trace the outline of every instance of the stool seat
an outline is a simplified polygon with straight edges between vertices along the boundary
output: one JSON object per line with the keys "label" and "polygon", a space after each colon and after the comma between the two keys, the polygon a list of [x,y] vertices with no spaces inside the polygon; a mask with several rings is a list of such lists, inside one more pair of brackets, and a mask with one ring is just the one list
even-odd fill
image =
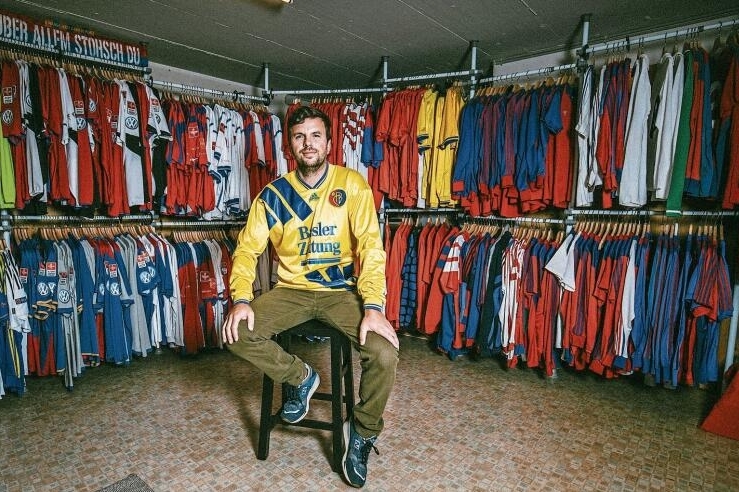
{"label": "stool seat", "polygon": [[[332,469],[341,474],[343,450],[343,421],[351,415],[354,404],[354,399],[351,342],[343,333],[325,324],[315,321],[309,321],[289,329],[275,336],[276,340],[284,350],[289,351],[291,336],[318,337],[329,339],[330,348],[331,392],[316,391],[313,395],[311,401],[331,401],[331,421],[325,421],[306,418],[295,424],[287,423],[281,419],[280,411],[285,401],[288,387],[287,383],[282,384],[282,403],[277,411],[273,413],[273,403],[274,381],[265,374],[263,378],[260,425],[257,458],[264,461],[268,457],[271,430],[278,424],[332,431],[332,446],[333,450]],[[345,415],[341,410],[345,406]]]}

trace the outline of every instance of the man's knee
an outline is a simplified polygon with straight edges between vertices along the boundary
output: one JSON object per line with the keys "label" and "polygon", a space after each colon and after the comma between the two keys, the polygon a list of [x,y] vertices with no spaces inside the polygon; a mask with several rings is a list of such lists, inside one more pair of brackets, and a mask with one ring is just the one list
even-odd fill
{"label": "man's knee", "polygon": [[393,369],[397,366],[398,360],[398,350],[388,341],[383,337],[374,333],[369,333],[366,340],[366,346],[368,359],[373,363],[385,369]]}
{"label": "man's knee", "polygon": [[262,333],[262,330],[259,330],[256,324],[253,330],[248,329],[246,321],[243,321],[239,323],[238,331],[239,329],[239,341],[247,344],[262,341],[270,337]]}

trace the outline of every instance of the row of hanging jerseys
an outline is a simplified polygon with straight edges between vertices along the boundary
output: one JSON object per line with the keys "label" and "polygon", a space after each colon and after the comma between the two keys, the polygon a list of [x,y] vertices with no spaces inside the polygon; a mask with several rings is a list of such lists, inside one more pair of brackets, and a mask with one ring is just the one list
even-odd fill
{"label": "row of hanging jerseys", "polygon": [[[453,204],[451,193],[451,168],[458,138],[458,119],[463,102],[462,87],[454,86],[444,92],[431,88],[409,88],[388,93],[378,106],[370,102],[336,101],[312,101],[311,105],[324,111],[331,120],[332,147],[328,157],[329,162],[357,170],[367,179],[374,193],[376,208],[380,208],[385,200],[421,208]],[[290,170],[295,169],[295,162],[290,154],[287,136],[284,140],[283,150]],[[297,102],[287,108],[285,119],[301,104]]]}
{"label": "row of hanging jerseys", "polygon": [[[666,201],[668,211],[680,211],[684,197],[716,200],[727,210],[739,204],[739,149],[736,112],[739,83],[739,51],[735,34],[709,52],[694,43],[681,52],[665,53],[654,67],[645,54],[604,64],[597,73],[591,65],[583,75],[582,90],[576,95],[571,77],[524,87],[516,85],[483,90],[465,103],[463,88],[457,85],[441,89],[414,87],[389,92],[379,104],[346,102],[312,102],[331,116],[333,144],[329,161],[362,171],[373,188],[378,208],[384,200],[407,207],[432,208],[458,205],[472,216],[493,214],[514,217],[548,208],[567,208],[573,195],[577,206],[642,207],[650,201]],[[296,167],[278,117],[261,108],[199,104],[160,98],[147,84],[69,74],[60,68],[7,60],[2,63],[2,137],[0,141],[0,206],[31,212],[49,202],[77,207],[101,207],[112,217],[135,210],[156,210],[163,214],[226,218],[243,213],[266,182]],[[297,105],[289,106],[286,119]]]}
{"label": "row of hanging jerseys", "polygon": [[609,378],[640,371],[667,386],[702,384],[717,381],[719,323],[733,315],[732,296],[723,238],[708,227],[681,237],[667,230],[654,235],[644,225],[634,224],[613,228],[584,222],[565,235],[531,228],[466,225],[462,227],[430,223],[419,227],[405,220],[392,234],[386,229],[388,293],[387,318],[397,329],[435,336],[437,349],[453,358],[460,355],[489,356],[502,355],[510,368],[522,363],[542,370],[551,377],[559,364],[590,371]]}
{"label": "row of hanging jerseys", "polygon": [[[328,113],[332,123],[333,146],[328,156],[330,162],[355,169],[365,176],[374,192],[376,208],[381,207],[384,201],[406,207],[433,208],[459,205],[477,215],[498,212],[506,216],[516,216],[551,206],[566,208],[571,192],[571,166],[572,88],[570,84],[562,83],[521,90],[514,93],[483,94],[465,104],[463,87],[456,85],[443,89],[428,87],[413,87],[389,92],[377,106],[364,102],[314,102],[310,104]],[[285,138],[283,150],[288,160],[288,170],[295,167]],[[287,108],[286,118],[298,107],[296,103]]]}
{"label": "row of hanging jerseys", "polygon": [[135,355],[143,357],[161,347],[170,347],[183,354],[193,354],[207,347],[222,347],[219,328],[230,303],[228,280],[233,243],[226,238],[193,242],[171,242],[160,235],[151,232],[143,235],[119,234],[114,237],[67,238],[62,240],[26,238],[18,242],[19,259],[17,263],[8,250],[0,251],[0,258],[4,290],[0,297],[0,319],[4,320],[0,348],[0,397],[7,390],[23,395],[26,376],[63,375],[66,387],[72,389],[75,378],[88,367],[106,363],[127,366]]}
{"label": "row of hanging jerseys", "polygon": [[578,207],[597,206],[608,209],[617,204],[627,207],[642,207],[651,200],[665,203],[668,214],[679,214],[685,198],[715,201],[727,210],[739,206],[739,138],[737,114],[739,87],[739,40],[734,33],[723,43],[718,39],[710,53],[695,43],[686,44],[683,51],[665,52],[653,66],[645,53],[632,60],[627,58],[604,64],[597,74],[591,65],[584,74],[577,121],[578,163],[575,203]]}
{"label": "row of hanging jerseys", "polygon": [[138,211],[155,211],[165,215],[199,216],[208,219],[224,219],[243,215],[249,207],[251,198],[268,182],[286,171],[286,163],[282,155],[281,121],[264,108],[250,108],[243,105],[224,106],[185,102],[171,98],[161,101],[156,90],[139,81],[105,80],[89,75],[80,76],[55,67],[41,66],[21,60],[4,60],[1,65],[2,119],[0,138],[0,208],[17,209],[28,215],[42,215],[50,204],[115,216]]}
{"label": "row of hanging jerseys", "polygon": [[667,212],[680,212],[684,200],[709,199],[730,210],[739,203],[739,146],[736,111],[739,86],[739,47],[734,35],[708,52],[693,42],[681,52],[667,53],[652,67],[646,54],[610,61],[597,70],[590,65],[584,73],[579,93],[571,75],[534,84],[484,88],[465,103],[463,88],[455,85],[447,88],[413,87],[392,91],[376,106],[370,104],[358,109],[359,118],[349,116],[357,107],[344,103],[315,104],[331,115],[334,139],[341,138],[342,145],[333,145],[330,162],[355,166],[365,174],[375,194],[376,205],[427,208],[459,206],[471,216],[491,215],[515,217],[547,209],[567,209],[573,197],[578,207],[642,207],[651,202],[666,202]]}

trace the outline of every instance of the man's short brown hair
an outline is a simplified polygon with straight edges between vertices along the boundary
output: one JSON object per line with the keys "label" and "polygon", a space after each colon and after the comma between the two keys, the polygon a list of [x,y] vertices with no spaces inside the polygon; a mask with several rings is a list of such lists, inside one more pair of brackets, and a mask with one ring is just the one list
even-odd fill
{"label": "man's short brown hair", "polygon": [[301,106],[293,111],[289,117],[287,122],[288,132],[288,136],[292,136],[292,127],[299,124],[303,123],[305,119],[314,118],[318,118],[322,120],[325,126],[327,140],[331,140],[331,122],[329,117],[322,111],[314,107],[308,106]]}

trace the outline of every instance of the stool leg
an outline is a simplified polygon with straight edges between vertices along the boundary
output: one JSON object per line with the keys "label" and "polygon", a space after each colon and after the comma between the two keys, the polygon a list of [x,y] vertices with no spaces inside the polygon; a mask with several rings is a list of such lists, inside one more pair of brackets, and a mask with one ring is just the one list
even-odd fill
{"label": "stool leg", "polygon": [[342,371],[344,382],[344,399],[347,419],[351,418],[354,404],[354,385],[352,359],[352,346],[350,341],[346,338],[342,340],[343,358],[343,364]]}
{"label": "stool leg", "polygon": [[336,337],[332,337],[331,342],[331,373],[332,385],[331,389],[332,395],[331,402],[332,406],[333,462],[334,472],[341,473],[342,467],[341,463],[343,455],[343,417],[342,412],[343,388],[343,379],[342,375],[343,371],[342,342]]}
{"label": "stool leg", "polygon": [[272,416],[272,407],[274,384],[272,379],[264,374],[263,380],[261,410],[259,436],[257,455],[257,459],[262,460],[266,460],[269,454],[270,434],[274,424]]}

